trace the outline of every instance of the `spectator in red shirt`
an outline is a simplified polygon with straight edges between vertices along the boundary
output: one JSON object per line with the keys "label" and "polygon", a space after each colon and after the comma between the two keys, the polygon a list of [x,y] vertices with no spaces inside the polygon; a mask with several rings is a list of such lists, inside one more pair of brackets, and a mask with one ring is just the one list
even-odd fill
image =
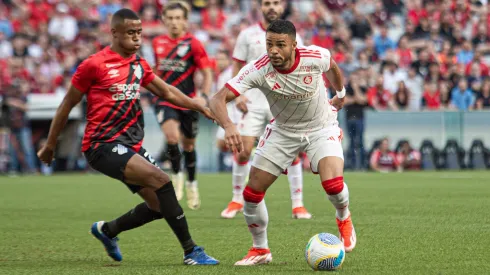
{"label": "spectator in red shirt", "polygon": [[208,31],[211,36],[217,38],[223,38],[226,34],[224,28],[226,20],[226,16],[222,8],[218,2],[218,0],[209,0],[208,5],[206,9],[201,10],[201,18],[202,28],[207,31]]}
{"label": "spectator in red shirt", "polygon": [[375,171],[380,172],[389,172],[397,170],[399,165],[397,161],[396,154],[389,149],[389,142],[388,138],[384,138],[378,148],[372,154],[370,160],[370,168]]}
{"label": "spectator in red shirt", "polygon": [[408,141],[406,141],[402,143],[400,150],[397,154],[396,158],[397,158],[396,162],[398,163],[399,167],[399,171],[408,170],[420,170],[421,164],[421,153],[411,147]]}
{"label": "spectator in red shirt", "polygon": [[397,110],[397,108],[393,101],[391,93],[387,90],[383,88],[383,76],[378,76],[376,83],[376,85],[368,89],[367,96],[369,105],[376,110],[386,110],[389,108],[393,110]]}
{"label": "spectator in red shirt", "polygon": [[431,83],[426,85],[426,90],[424,91],[423,98],[424,104],[427,109],[432,110],[439,110],[441,107],[441,98],[440,92],[438,89],[438,85],[435,83]]}
{"label": "spectator in red shirt", "polygon": [[329,49],[332,49],[334,45],[333,40],[328,31],[328,26],[325,21],[320,21],[317,25],[317,33],[313,35],[311,42],[314,45]]}
{"label": "spectator in red shirt", "polygon": [[482,60],[482,55],[481,51],[475,51],[474,55],[473,60],[466,65],[465,69],[465,73],[466,75],[470,75],[472,68],[473,64],[479,64],[480,68],[481,76],[489,76],[489,68]]}
{"label": "spectator in red shirt", "polygon": [[414,54],[408,46],[408,39],[406,36],[402,36],[399,41],[398,43],[398,47],[396,50],[396,54],[398,61],[398,66],[401,68],[408,68],[411,64],[414,58]]}

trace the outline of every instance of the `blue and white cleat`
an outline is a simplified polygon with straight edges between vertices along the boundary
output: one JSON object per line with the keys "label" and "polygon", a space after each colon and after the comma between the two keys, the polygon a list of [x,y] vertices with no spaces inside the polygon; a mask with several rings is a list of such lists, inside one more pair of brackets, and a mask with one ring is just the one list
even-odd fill
{"label": "blue and white cleat", "polygon": [[100,222],[95,222],[91,227],[90,233],[103,244],[107,253],[109,257],[116,261],[122,261],[122,255],[119,248],[117,241],[120,240],[116,237],[111,239],[105,235],[102,231],[102,226],[103,226],[105,222],[103,221],[98,221]]}
{"label": "blue and white cleat", "polygon": [[203,248],[199,246],[195,246],[190,254],[184,256],[184,264],[187,265],[218,265],[219,261],[210,256],[205,253]]}

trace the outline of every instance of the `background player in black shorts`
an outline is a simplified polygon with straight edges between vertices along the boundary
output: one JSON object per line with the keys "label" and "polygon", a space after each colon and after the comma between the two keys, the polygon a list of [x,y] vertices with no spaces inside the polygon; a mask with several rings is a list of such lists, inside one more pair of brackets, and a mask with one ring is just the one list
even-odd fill
{"label": "background player in black shorts", "polygon": [[144,134],[143,112],[140,103],[140,88],[144,87],[157,96],[177,105],[203,113],[207,118],[213,118],[210,110],[197,100],[189,98],[154,74],[146,61],[135,54],[141,45],[142,24],[136,13],[128,9],[121,9],[113,15],[111,23],[112,45],[89,57],[81,63],[72,79],[72,84],[58,109],[52,122],[47,142],[38,153],[38,157],[47,165],[52,162],[58,137],[66,122],[71,109],[80,102],[83,96],[87,95],[87,124],[82,144],[82,150],[91,166],[102,173],[125,183],[131,191],[140,195],[145,201],[127,213],[110,222],[95,222],[91,228],[92,235],[102,242],[109,256],[116,261],[121,261],[122,257],[116,237],[120,232],[136,228],[154,220],[165,218],[182,245],[184,252],[184,264],[193,265],[214,265],[220,263],[205,253],[202,247],[197,246],[191,238],[184,213],[177,200],[172,183],[167,175],[155,165],[154,160],[142,146]]}
{"label": "background player in black shorts", "polygon": [[[163,11],[162,18],[169,33],[155,38],[152,43],[156,62],[155,72],[167,83],[180,89],[183,93],[192,98],[194,97],[204,103],[210,91],[212,83],[212,73],[207,54],[201,42],[186,30],[189,7],[185,2],[170,2]],[[154,103],[156,116],[167,141],[160,158],[171,160],[173,173],[172,178],[175,187],[178,200],[183,197],[183,175],[181,171],[181,155],[178,142],[182,141],[185,167],[188,173],[186,188],[187,204],[190,209],[199,209],[200,201],[196,176],[196,160],[195,141],[198,131],[198,115],[195,111],[173,105],[169,102],[155,98]],[[198,69],[203,73],[202,97],[198,96],[194,81],[194,74]]]}

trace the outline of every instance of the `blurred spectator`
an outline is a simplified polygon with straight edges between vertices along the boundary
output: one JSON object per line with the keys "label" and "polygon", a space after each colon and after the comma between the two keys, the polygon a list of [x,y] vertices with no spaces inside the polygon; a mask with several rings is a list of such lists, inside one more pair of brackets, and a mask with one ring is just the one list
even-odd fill
{"label": "blurred spectator", "polygon": [[470,41],[465,40],[463,44],[462,48],[457,55],[457,57],[458,63],[467,64],[472,61],[474,54]]}
{"label": "blurred spectator", "polygon": [[405,81],[402,81],[398,82],[398,87],[397,91],[394,96],[395,98],[395,102],[399,110],[406,110],[408,107],[410,99],[410,92],[405,85]]}
{"label": "blurred spectator", "polygon": [[408,44],[408,37],[406,36],[402,36],[399,41],[398,44],[398,48],[396,49],[396,53],[398,61],[399,67],[405,69],[407,69],[412,63],[414,59],[414,55]]}
{"label": "blurred spectator", "polygon": [[400,69],[394,61],[389,60],[385,64],[385,66],[383,72],[383,77],[384,81],[383,85],[384,89],[388,90],[389,92],[393,94],[397,92],[398,87],[398,83],[405,80],[407,76],[405,70]]}
{"label": "blurred spectator", "polygon": [[32,136],[29,122],[26,115],[27,109],[27,96],[30,92],[31,87],[29,82],[18,79],[15,79],[12,84],[4,99],[8,109],[8,122],[11,134],[10,135],[10,173],[16,173],[20,163],[23,172],[33,173],[36,172],[36,168],[33,144],[32,143]]}
{"label": "blurred spectator", "polygon": [[397,108],[393,101],[391,93],[387,90],[383,88],[383,76],[378,76],[375,86],[368,89],[367,94],[368,104],[376,110],[387,110],[388,108],[392,110],[396,110]]}
{"label": "blurred spectator", "polygon": [[56,12],[49,22],[48,30],[50,35],[57,37],[66,41],[70,42],[74,40],[78,33],[78,25],[76,19],[68,13],[69,9],[68,5],[64,3],[59,3],[56,7]]}
{"label": "blurred spectator", "polygon": [[411,147],[408,141],[405,141],[401,144],[399,152],[397,154],[397,162],[399,166],[399,171],[408,170],[420,170],[421,166],[421,153]]}
{"label": "blurred spectator", "polygon": [[421,50],[418,56],[418,60],[417,60],[411,64],[416,70],[418,74],[425,78],[428,73],[428,68],[430,64],[430,57],[428,52],[426,51],[428,50]]}
{"label": "blurred spectator", "polygon": [[350,25],[350,29],[352,36],[352,38],[357,39],[365,40],[366,38],[372,34],[372,30],[371,25],[369,21],[363,14],[357,11],[357,9],[354,9],[353,12],[354,16],[354,20]]}
{"label": "blurred spectator", "polygon": [[380,34],[375,37],[374,40],[375,47],[377,55],[383,58],[387,50],[396,48],[396,45],[391,38],[388,37],[388,30],[387,26],[384,25],[380,27]]}
{"label": "blurred spectator", "polygon": [[351,155],[351,167],[355,169],[360,169],[363,167],[364,157],[364,111],[367,104],[367,99],[366,95],[367,87],[367,83],[361,75],[362,69],[354,72],[350,75],[350,80],[346,90],[345,108],[347,123],[347,131],[350,139],[349,152]]}
{"label": "blurred spectator", "polygon": [[313,35],[312,40],[311,38],[311,43],[318,46],[329,49],[332,49],[334,44],[333,40],[329,33],[328,29],[328,25],[324,21],[320,21],[317,25],[317,33]]}
{"label": "blurred spectator", "polygon": [[407,77],[404,82],[406,87],[410,93],[409,96],[409,100],[408,109],[411,111],[419,111],[421,108],[423,89],[423,80],[421,76],[417,74],[416,69],[413,65],[409,67]]}
{"label": "blurred spectator", "polygon": [[395,153],[389,149],[389,140],[385,137],[381,142],[378,148],[372,154],[370,160],[370,168],[375,171],[380,172],[389,172],[397,170],[399,166],[397,160]]}
{"label": "blurred spectator", "polygon": [[438,85],[434,83],[431,83],[426,85],[426,89],[423,95],[423,99],[424,105],[428,110],[439,110],[441,107],[441,95],[439,90],[438,89]]}
{"label": "blurred spectator", "polygon": [[108,15],[113,14],[117,11],[122,8],[122,7],[118,0],[105,0],[101,2],[104,4],[99,5],[98,9],[98,13],[100,16],[101,21],[105,21],[108,17]]}
{"label": "blurred spectator", "polygon": [[476,109],[480,110],[485,109],[489,109],[490,107],[490,78],[487,78],[484,82],[482,86],[481,90],[476,101]]}
{"label": "blurred spectator", "polygon": [[451,104],[450,102],[451,108],[453,108],[462,111],[472,110],[475,102],[475,98],[472,91],[468,86],[467,79],[463,78],[458,82],[458,86],[453,89],[451,95]]}

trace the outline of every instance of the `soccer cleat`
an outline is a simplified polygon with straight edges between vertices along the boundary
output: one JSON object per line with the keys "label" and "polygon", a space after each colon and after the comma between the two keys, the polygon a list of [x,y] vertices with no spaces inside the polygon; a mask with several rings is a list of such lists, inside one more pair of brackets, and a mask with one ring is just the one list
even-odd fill
{"label": "soccer cleat", "polygon": [[243,204],[241,204],[233,201],[229,203],[226,209],[224,209],[221,213],[221,217],[224,218],[230,219],[235,217],[238,212],[243,210]]}
{"label": "soccer cleat", "polygon": [[337,218],[336,219],[337,224],[339,229],[340,236],[340,240],[344,243],[345,251],[347,252],[351,252],[354,248],[356,244],[356,235],[354,227],[351,218],[350,214],[349,217],[346,219],[342,221]]}
{"label": "soccer cleat", "polygon": [[186,255],[184,255],[184,264],[187,265],[218,265],[219,261],[212,257],[208,255],[204,252],[204,248],[203,248],[199,246],[195,246],[190,254]]}
{"label": "soccer cleat", "polygon": [[270,251],[270,249],[266,249],[254,248],[252,247],[249,251],[247,255],[241,260],[235,263],[236,266],[243,266],[256,265],[267,264],[271,262],[272,260],[272,255]]}
{"label": "soccer cleat", "polygon": [[187,203],[189,208],[193,210],[196,210],[200,208],[201,202],[199,194],[198,186],[196,181],[192,181],[194,182],[186,182],[186,189]]}
{"label": "soccer cleat", "polygon": [[116,237],[111,239],[105,235],[102,231],[102,227],[105,222],[103,221],[98,221],[100,222],[95,222],[91,227],[90,233],[103,244],[107,253],[109,257],[116,261],[122,261],[122,255],[118,246],[118,245],[117,241],[120,240]]}
{"label": "soccer cleat", "polygon": [[172,180],[174,187],[177,199],[179,201],[183,198],[184,180],[184,176],[182,172],[180,172],[176,174],[172,174]]}
{"label": "soccer cleat", "polygon": [[297,207],[292,210],[293,211],[292,216],[295,219],[311,219],[312,217],[312,216],[307,210],[305,207]]}

